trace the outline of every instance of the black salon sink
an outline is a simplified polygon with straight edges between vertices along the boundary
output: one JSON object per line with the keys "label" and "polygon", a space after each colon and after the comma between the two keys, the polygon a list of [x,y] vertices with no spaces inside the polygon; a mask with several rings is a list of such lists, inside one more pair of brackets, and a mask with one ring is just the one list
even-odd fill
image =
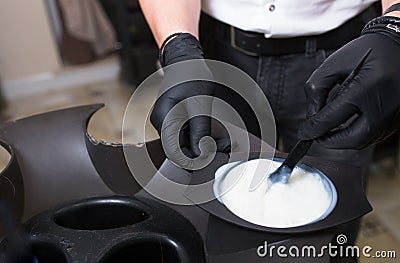
{"label": "black salon sink", "polygon": [[[205,262],[203,244],[200,236],[192,224],[181,215],[169,208],[151,200],[120,196],[109,196],[84,199],[44,212],[28,221],[25,226],[30,236],[33,253],[38,258],[39,263],[90,262],[110,263],[139,262],[148,263]],[[6,238],[0,245],[0,253],[6,263],[9,257],[8,242]]]}
{"label": "black salon sink", "polygon": [[[132,145],[127,146],[98,142],[91,137],[86,128],[88,120],[102,105],[88,105],[40,114],[0,125],[0,143],[10,152],[11,161],[0,175],[0,190],[3,199],[9,203],[19,221],[24,221],[34,216],[24,225],[30,234],[32,248],[40,263],[55,262],[144,262],[148,263],[173,262],[241,263],[282,262],[280,258],[259,258],[255,250],[267,240],[270,244],[298,245],[311,244],[322,246],[330,242],[337,226],[361,217],[371,210],[363,189],[362,180],[356,168],[316,158],[306,157],[304,163],[323,172],[334,184],[338,192],[338,202],[336,207],[326,219],[317,223],[290,229],[275,229],[258,226],[242,220],[231,213],[216,200],[193,204],[199,193],[190,191],[176,192],[166,188],[161,179],[155,189],[175,195],[183,195],[187,203],[183,205],[165,202],[144,190],[142,186],[159,179],[159,174],[165,175],[172,181],[184,184],[197,184],[213,179],[215,170],[228,161],[228,157],[220,155],[205,169],[189,173],[166,160],[159,140],[148,142],[143,147]],[[146,174],[139,184],[132,175],[141,173],[133,173],[128,166],[125,157],[126,152],[137,158],[131,158]],[[7,256],[7,239],[0,244],[0,256]],[[257,158],[258,145],[252,145],[250,158]],[[317,262],[329,262],[329,258],[319,258]],[[206,191],[212,194],[212,187]]]}

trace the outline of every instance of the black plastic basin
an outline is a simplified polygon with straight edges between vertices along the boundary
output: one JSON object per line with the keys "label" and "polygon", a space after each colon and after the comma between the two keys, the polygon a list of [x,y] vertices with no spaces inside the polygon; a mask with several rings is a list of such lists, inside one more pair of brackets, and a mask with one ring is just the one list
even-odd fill
{"label": "black plastic basin", "polygon": [[94,201],[92,202],[88,202],[64,208],[55,213],[53,218],[56,224],[66,228],[80,230],[102,230],[118,228],[138,223],[147,219],[150,216],[142,210],[125,202],[98,202]]}
{"label": "black plastic basin", "polygon": [[45,242],[34,242],[32,245],[33,254],[35,255],[39,263],[55,263],[53,262],[62,263],[67,263],[68,261],[62,249],[53,244]]}
{"label": "black plastic basin", "polygon": [[182,260],[179,256],[178,251],[178,247],[173,241],[163,238],[156,237],[154,238],[141,238],[124,242],[111,249],[103,258],[100,263],[116,263],[114,262],[123,263],[133,262],[140,263],[173,263],[182,262]]}

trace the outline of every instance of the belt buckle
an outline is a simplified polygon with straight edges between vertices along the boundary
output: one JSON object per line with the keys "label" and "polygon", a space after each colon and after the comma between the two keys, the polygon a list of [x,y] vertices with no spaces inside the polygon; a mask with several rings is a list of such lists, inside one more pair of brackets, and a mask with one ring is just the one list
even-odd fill
{"label": "belt buckle", "polygon": [[260,55],[254,52],[248,51],[238,46],[237,47],[236,40],[235,35],[236,37],[235,28],[232,26],[230,26],[230,34],[231,46],[235,49],[247,55],[252,56],[258,56]]}

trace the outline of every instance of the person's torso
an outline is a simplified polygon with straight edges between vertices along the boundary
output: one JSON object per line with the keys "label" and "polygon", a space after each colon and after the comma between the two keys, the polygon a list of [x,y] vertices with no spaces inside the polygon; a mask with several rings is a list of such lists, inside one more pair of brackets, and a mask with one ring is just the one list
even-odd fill
{"label": "person's torso", "polygon": [[336,28],[361,12],[377,0],[202,0],[202,10],[209,15],[221,21],[243,30],[264,33],[266,37],[271,37],[278,38],[320,34]]}

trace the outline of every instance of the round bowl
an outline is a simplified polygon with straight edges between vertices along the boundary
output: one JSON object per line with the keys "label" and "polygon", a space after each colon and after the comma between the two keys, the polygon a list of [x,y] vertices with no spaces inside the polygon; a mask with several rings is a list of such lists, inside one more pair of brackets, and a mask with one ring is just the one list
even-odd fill
{"label": "round bowl", "polygon": [[[315,223],[320,221],[324,219],[332,212],[335,207],[337,203],[337,192],[335,187],[331,180],[327,176],[317,169],[311,167],[303,163],[299,163],[296,167],[301,169],[314,175],[320,178],[327,193],[330,199],[330,205],[322,215],[316,219],[301,225],[307,225]],[[215,173],[215,180],[213,186],[213,191],[215,196],[221,204],[225,206],[223,201],[220,196],[220,185],[223,180],[229,173],[232,169],[247,161],[238,161],[236,162],[229,163],[220,167]],[[275,158],[272,160],[279,163],[283,163],[284,159],[280,158]]]}

